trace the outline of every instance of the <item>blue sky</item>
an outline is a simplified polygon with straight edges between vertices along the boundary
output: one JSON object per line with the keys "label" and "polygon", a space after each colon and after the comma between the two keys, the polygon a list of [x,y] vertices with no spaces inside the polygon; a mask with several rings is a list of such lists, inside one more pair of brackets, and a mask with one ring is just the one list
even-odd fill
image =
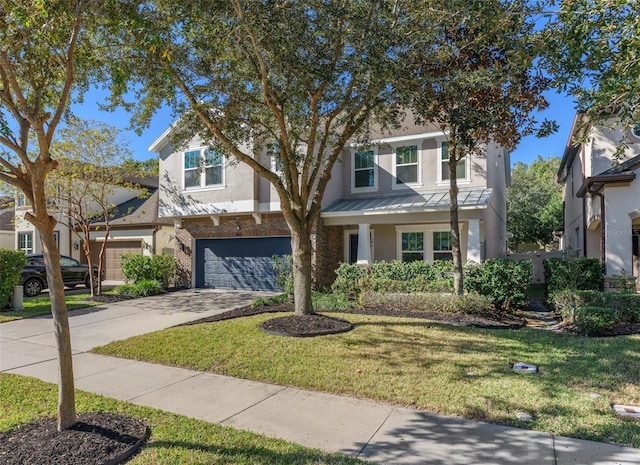
{"label": "blue sky", "polygon": [[[155,156],[147,151],[150,144],[167,129],[174,119],[169,109],[163,109],[154,116],[150,126],[140,135],[127,129],[129,122],[129,114],[122,109],[112,112],[99,111],[98,105],[104,97],[105,93],[93,91],[86,95],[84,105],[72,105],[72,110],[79,118],[95,120],[110,124],[123,130],[123,136],[128,141],[135,159],[144,160]],[[554,92],[546,94],[550,107],[539,115],[540,120],[544,118],[555,120],[560,126],[559,131],[551,136],[541,139],[531,136],[524,138],[511,156],[512,165],[519,161],[529,164],[540,154],[544,159],[553,156],[561,157],[563,153],[572,124],[575,112],[573,99],[565,95],[560,95]]]}

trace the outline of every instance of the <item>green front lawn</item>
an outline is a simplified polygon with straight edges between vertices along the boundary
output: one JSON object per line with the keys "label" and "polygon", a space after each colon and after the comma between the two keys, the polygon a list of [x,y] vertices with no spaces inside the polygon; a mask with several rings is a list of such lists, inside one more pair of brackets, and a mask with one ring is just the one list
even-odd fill
{"label": "green front lawn", "polygon": [[[130,415],[136,417],[151,428],[151,437],[140,453],[126,463],[130,465],[183,464],[230,464],[262,465],[279,464],[348,465],[365,464],[360,461],[309,449],[289,442],[239,430],[131,404],[83,392],[77,390],[76,395],[78,413],[85,412],[105,411]],[[0,373],[0,432],[48,416],[55,417],[57,401],[57,386],[34,379]]]}
{"label": "green front lawn", "polygon": [[[184,367],[243,378],[377,400],[471,419],[535,429],[568,436],[640,447],[639,422],[621,419],[612,413],[610,403],[640,405],[640,335],[610,338],[588,338],[529,329],[513,330],[484,330],[453,326],[421,320],[362,315],[337,315],[355,323],[355,330],[337,335],[313,338],[286,338],[267,335],[258,328],[259,324],[274,316],[265,314],[221,322],[174,328],[117,342],[98,348],[93,352]],[[510,369],[514,362],[534,363],[541,368],[539,375],[517,374]],[[518,411],[534,414],[534,421],[525,423],[514,416]]]}
{"label": "green front lawn", "polygon": [[[49,297],[38,297],[30,299],[24,299],[24,310],[13,310],[4,312],[0,312],[0,323],[27,318],[31,318],[51,314],[51,305]],[[89,291],[85,293],[69,295],[66,296],[67,309],[71,310],[101,305],[101,302],[91,301]]]}

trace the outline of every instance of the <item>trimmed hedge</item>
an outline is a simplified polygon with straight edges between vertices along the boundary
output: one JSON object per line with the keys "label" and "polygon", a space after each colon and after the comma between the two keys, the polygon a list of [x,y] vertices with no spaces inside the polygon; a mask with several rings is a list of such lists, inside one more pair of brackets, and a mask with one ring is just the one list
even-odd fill
{"label": "trimmed hedge", "polygon": [[583,290],[602,290],[602,280],[603,270],[602,265],[599,259],[588,257],[572,257],[567,259],[561,258],[551,258],[543,261],[547,296],[557,291],[566,289]]}
{"label": "trimmed hedge", "polygon": [[595,306],[593,307],[577,307],[575,315],[575,320],[577,328],[585,332],[590,335],[602,335],[612,328],[616,323],[616,317],[615,312],[612,308]]}
{"label": "trimmed hedge", "polygon": [[141,280],[132,284],[126,284],[119,286],[114,289],[115,294],[128,296],[131,297],[143,297],[160,294],[164,292],[163,286],[159,281],[153,280]]}
{"label": "trimmed hedge", "polygon": [[454,287],[451,275],[453,268],[452,261],[437,261],[433,264],[423,261],[417,261],[405,263],[398,261],[387,262],[381,261],[366,265],[361,265],[342,263],[336,271],[337,277],[332,286],[332,292],[352,298],[358,299],[364,290],[374,290],[378,292],[426,292],[449,291]]}
{"label": "trimmed hedge", "polygon": [[530,260],[494,259],[489,259],[481,264],[468,266],[465,270],[464,285],[466,291],[480,294],[488,297],[496,309],[503,311],[509,311],[526,304],[528,299],[526,293],[532,276],[532,266]]}
{"label": "trimmed hedge", "polygon": [[21,272],[26,262],[26,255],[22,250],[0,249],[0,309],[8,307],[12,302],[14,287],[20,282]]}
{"label": "trimmed hedge", "polygon": [[396,309],[400,308],[416,312],[425,311],[431,311],[451,313],[479,314],[492,310],[492,303],[486,297],[476,294],[457,295],[453,294],[433,293],[379,293],[368,290],[362,293],[361,300],[361,305],[377,306],[389,309]]}
{"label": "trimmed hedge", "polygon": [[550,296],[549,302],[554,309],[559,312],[564,320],[575,321],[578,308],[585,307],[604,307],[612,309],[615,315],[616,322],[635,323],[640,321],[640,294],[618,293],[608,293],[600,291],[586,290],[568,290],[556,291]]}

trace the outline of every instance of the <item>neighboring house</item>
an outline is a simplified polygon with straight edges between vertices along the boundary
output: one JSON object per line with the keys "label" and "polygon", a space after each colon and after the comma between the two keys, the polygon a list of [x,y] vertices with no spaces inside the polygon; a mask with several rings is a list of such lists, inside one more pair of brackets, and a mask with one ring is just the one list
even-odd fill
{"label": "neighboring house", "polygon": [[[639,277],[640,193],[640,180],[636,180],[640,167],[640,124],[625,132],[621,128],[605,129],[590,125],[584,114],[577,113],[558,173],[558,182],[562,184],[565,207],[564,230],[561,239],[561,248],[571,254],[600,258],[605,266],[605,277],[624,274]],[[616,150],[625,135],[630,142],[621,159],[615,159]],[[585,139],[580,143],[573,142]]]}
{"label": "neighboring house", "polygon": [[[105,252],[105,280],[123,280],[120,268],[120,259],[123,254],[144,254],[148,255],[165,253],[174,254],[169,241],[174,229],[171,221],[159,221],[157,216],[158,200],[158,178],[137,180],[137,188],[115,186],[109,200],[117,205],[113,217],[110,221],[112,225]],[[73,226],[65,215],[52,209],[51,213],[58,219],[58,225],[54,234],[61,254],[74,258],[84,263],[88,262],[82,247],[83,236],[73,231]],[[29,253],[42,253],[38,232],[34,226],[25,219],[24,215],[30,208],[25,202],[23,196],[18,196],[16,211],[15,247]],[[93,224],[91,234],[91,250],[96,264],[98,251],[105,239],[104,221],[98,220]]]}
{"label": "neighboring house", "polygon": [[[376,135],[370,147],[350,147],[335,166],[323,200],[321,216],[312,235],[314,250],[313,263],[316,283],[329,286],[335,277],[335,270],[340,262],[368,263],[381,260],[446,260],[452,258],[450,237],[447,156],[447,144],[444,134],[436,128],[413,126],[392,133]],[[160,216],[174,220],[177,242],[176,255],[185,277],[184,286],[276,289],[272,256],[291,253],[290,232],[280,211],[280,202],[274,188],[245,164],[231,162],[194,137],[184,150],[172,147],[170,127],[148,149],[160,156]],[[479,262],[490,257],[503,257],[506,253],[506,187],[510,174],[509,152],[494,144],[489,144],[484,157],[470,156],[458,167],[460,218],[463,261]],[[262,163],[277,172],[278,164],[265,153],[256,154]]]}
{"label": "neighboring house", "polygon": [[15,206],[14,199],[9,197],[0,197],[0,248],[15,249],[15,233],[14,228]]}

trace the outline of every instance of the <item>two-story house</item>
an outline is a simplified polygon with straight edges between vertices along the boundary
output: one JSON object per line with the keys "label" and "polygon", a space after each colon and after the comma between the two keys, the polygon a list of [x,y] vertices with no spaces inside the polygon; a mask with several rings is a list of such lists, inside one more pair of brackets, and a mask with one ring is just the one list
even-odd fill
{"label": "two-story house", "polygon": [[[446,260],[452,258],[449,216],[448,146],[445,135],[435,127],[411,125],[394,133],[373,135],[370,147],[349,146],[335,166],[323,200],[321,217],[312,236],[315,250],[313,260],[316,283],[328,286],[335,277],[334,272],[340,262],[368,263],[381,260]],[[160,216],[173,219],[176,229],[176,254],[187,286],[258,289],[277,289],[272,256],[291,253],[290,233],[280,210],[280,201],[273,187],[246,165],[232,162],[194,137],[183,150],[172,147],[170,127],[149,147],[149,151],[160,154]],[[483,156],[469,156],[458,165],[459,198],[463,261],[480,262],[486,258],[504,256],[506,252],[506,188],[510,174],[509,154],[501,147],[489,143]],[[264,165],[278,171],[278,161],[268,159],[269,153],[257,153]]]}
{"label": "two-story house", "polygon": [[[565,208],[563,234],[561,240],[561,248],[572,254],[599,258],[605,264],[605,277],[624,274],[639,276],[638,261],[640,225],[640,181],[636,180],[640,167],[640,124],[626,130],[618,126],[612,129],[599,127],[590,123],[585,114],[577,113],[558,172],[558,182],[562,185]],[[625,136],[630,143],[620,158],[616,158],[616,150]]]}

